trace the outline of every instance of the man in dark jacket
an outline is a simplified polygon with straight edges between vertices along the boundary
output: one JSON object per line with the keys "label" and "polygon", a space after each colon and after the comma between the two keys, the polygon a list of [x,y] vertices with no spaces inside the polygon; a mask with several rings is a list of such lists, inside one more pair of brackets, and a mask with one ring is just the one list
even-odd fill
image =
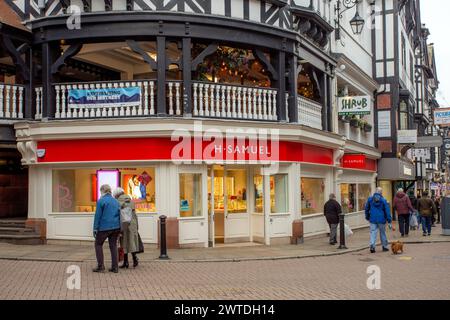
{"label": "man in dark jacket", "polygon": [[436,212],[436,208],[435,204],[433,200],[429,198],[429,192],[425,191],[422,198],[419,200],[418,205],[418,209],[422,220],[423,236],[431,236],[432,226],[432,217]]}
{"label": "man in dark jacket", "polygon": [[342,208],[340,204],[336,201],[336,197],[335,194],[330,194],[329,199],[330,200],[326,202],[324,206],[324,214],[330,227],[330,244],[333,245],[337,244],[337,229],[339,222],[339,216],[342,212]]}
{"label": "man in dark jacket", "polygon": [[414,209],[408,196],[405,194],[403,189],[399,189],[393,201],[393,209],[397,212],[401,237],[409,236],[410,222],[410,218],[415,209]]}
{"label": "man in dark jacket", "polygon": [[110,250],[111,252],[112,266],[109,271],[116,273],[118,272],[118,252],[117,243],[120,232],[120,206],[118,201],[112,197],[112,191],[110,185],[103,185],[100,190],[102,197],[98,200],[95,214],[93,230],[95,241],[95,249],[98,266],[92,271],[97,272],[105,272],[103,249],[104,242],[108,239]]}

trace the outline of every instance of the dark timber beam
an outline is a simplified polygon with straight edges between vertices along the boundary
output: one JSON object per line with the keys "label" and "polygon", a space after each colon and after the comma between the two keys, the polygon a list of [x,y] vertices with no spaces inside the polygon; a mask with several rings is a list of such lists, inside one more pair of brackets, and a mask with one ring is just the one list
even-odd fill
{"label": "dark timber beam", "polygon": [[188,117],[192,116],[192,65],[191,67],[192,61],[191,45],[192,43],[191,38],[183,38],[182,48],[183,72],[183,100],[184,116]]}
{"label": "dark timber beam", "polygon": [[21,75],[25,81],[30,81],[30,72],[29,67],[26,61],[21,56],[28,51],[30,47],[29,44],[25,43],[17,47],[9,36],[5,34],[1,36],[4,47],[8,53],[11,57],[15,65],[20,69]]}
{"label": "dark timber beam", "polygon": [[275,86],[278,91],[277,98],[277,111],[278,121],[282,122],[286,122],[286,95],[285,97],[286,91],[286,53],[283,51],[279,51],[276,55],[275,62],[279,79],[275,82]]}
{"label": "dark timber beam", "polygon": [[127,40],[126,42],[129,47],[135,52],[141,55],[145,62],[148,63],[153,70],[157,70],[157,62],[144,50],[143,50],[135,40]]}
{"label": "dark timber beam", "polygon": [[54,76],[51,70],[53,65],[56,61],[59,53],[59,48],[58,43],[47,43],[42,44],[42,82],[43,86],[42,101],[43,106],[42,115],[43,118],[53,118],[55,114],[56,110],[56,98],[55,91],[53,86],[54,82]]}
{"label": "dark timber beam", "polygon": [[60,56],[52,66],[51,69],[52,74],[55,74],[59,72],[60,68],[64,65],[67,60],[67,59],[71,58],[76,55],[80,52],[83,46],[82,42],[77,44],[72,45],[64,51],[63,55]]}
{"label": "dark timber beam", "polygon": [[216,52],[218,48],[218,44],[214,43],[212,44],[211,44],[196,57],[192,62],[192,71],[195,71],[199,65],[203,62],[206,57]]}
{"label": "dark timber beam", "polygon": [[167,68],[165,56],[166,54],[166,38],[161,36],[157,37],[157,57],[158,55],[157,64],[157,113],[159,116],[163,116],[167,115],[166,100],[166,68]]}
{"label": "dark timber beam", "polygon": [[298,74],[301,72],[302,66],[298,64],[298,58],[294,55],[290,55],[289,59],[288,82],[289,97],[288,104],[288,108],[289,122],[294,123],[298,123],[298,91],[297,93]]}
{"label": "dark timber beam", "polygon": [[262,51],[258,49],[254,49],[253,51],[255,55],[263,64],[267,69],[271,75],[273,80],[278,80],[278,75],[275,68],[273,66],[269,60],[266,56]]}

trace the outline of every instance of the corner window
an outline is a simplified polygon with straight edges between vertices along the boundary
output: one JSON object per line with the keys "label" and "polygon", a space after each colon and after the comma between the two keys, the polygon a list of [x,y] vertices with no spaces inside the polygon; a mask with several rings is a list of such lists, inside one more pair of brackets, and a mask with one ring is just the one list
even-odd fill
{"label": "corner window", "polygon": [[325,179],[309,178],[301,178],[301,201],[302,215],[309,215],[314,214],[323,213],[323,210],[325,202]]}
{"label": "corner window", "polygon": [[270,177],[270,187],[271,209],[271,214],[285,213],[289,213],[288,194],[288,174],[278,174]]}
{"label": "corner window", "polygon": [[183,173],[179,175],[180,207],[180,217],[200,217],[203,215],[202,204],[202,174],[197,174]]}

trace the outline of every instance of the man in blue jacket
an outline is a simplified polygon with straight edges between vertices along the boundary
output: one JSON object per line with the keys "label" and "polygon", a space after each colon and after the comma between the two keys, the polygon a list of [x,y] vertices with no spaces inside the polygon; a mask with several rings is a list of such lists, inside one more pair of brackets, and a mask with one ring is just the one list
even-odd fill
{"label": "man in blue jacket", "polygon": [[103,185],[100,190],[101,194],[101,197],[97,203],[96,211],[94,221],[93,231],[95,240],[95,249],[98,266],[92,271],[97,272],[105,272],[103,249],[104,242],[108,239],[110,249],[111,253],[112,265],[110,272],[118,273],[118,252],[117,243],[120,232],[120,206],[118,201],[112,197],[111,187],[108,185]]}
{"label": "man in blue jacket", "polygon": [[377,188],[376,192],[373,196],[369,198],[366,204],[365,209],[366,220],[370,222],[370,249],[371,253],[375,253],[376,251],[377,234],[379,229],[382,244],[383,248],[383,252],[389,251],[388,247],[389,243],[386,234],[386,223],[389,223],[389,228],[392,228],[392,219],[388,202],[386,200],[382,195],[382,188]]}

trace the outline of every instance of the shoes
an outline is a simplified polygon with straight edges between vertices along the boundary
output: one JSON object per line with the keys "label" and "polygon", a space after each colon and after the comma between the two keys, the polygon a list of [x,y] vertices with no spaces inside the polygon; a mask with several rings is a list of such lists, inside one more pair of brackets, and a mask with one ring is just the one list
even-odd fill
{"label": "shoes", "polygon": [[139,263],[139,259],[137,257],[133,257],[133,267],[136,268],[138,267]]}
{"label": "shoes", "polygon": [[388,252],[391,251],[387,248],[384,248],[383,246],[383,252]]}
{"label": "shoes", "polygon": [[427,235],[430,236],[431,236],[431,232],[430,234]]}
{"label": "shoes", "polygon": [[427,233],[423,233],[423,236],[426,237],[427,235]]}
{"label": "shoes", "polygon": [[120,271],[116,268],[112,268],[108,270],[110,271],[109,272],[113,273],[117,273]]}
{"label": "shoes", "polygon": [[94,268],[93,271],[95,273],[103,273],[105,272],[105,268],[103,267],[96,267],[98,268]]}
{"label": "shoes", "polygon": [[377,252],[376,251],[376,250],[373,246],[372,248],[371,246],[370,251],[372,254]]}
{"label": "shoes", "polygon": [[401,234],[402,239],[404,237],[406,236],[403,234]]}
{"label": "shoes", "polygon": [[118,268],[123,269],[128,269],[129,268],[129,264],[128,263],[124,263],[123,265]]}

